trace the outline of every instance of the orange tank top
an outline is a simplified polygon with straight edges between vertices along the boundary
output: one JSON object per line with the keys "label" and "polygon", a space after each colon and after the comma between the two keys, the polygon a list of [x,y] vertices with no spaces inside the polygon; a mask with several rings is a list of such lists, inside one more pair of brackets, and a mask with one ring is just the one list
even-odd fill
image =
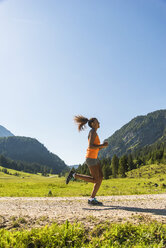
{"label": "orange tank top", "polygon": [[[99,150],[99,148],[93,149],[88,147],[87,150],[86,154],[86,158],[88,158],[97,159]],[[96,145],[100,145],[100,140],[97,134],[94,141],[95,146]],[[89,143],[89,138],[88,141]]]}

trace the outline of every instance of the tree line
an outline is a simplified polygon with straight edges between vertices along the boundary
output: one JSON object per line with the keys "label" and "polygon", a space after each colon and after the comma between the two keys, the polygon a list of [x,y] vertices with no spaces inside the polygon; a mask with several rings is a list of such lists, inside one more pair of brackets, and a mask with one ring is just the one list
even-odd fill
{"label": "tree line", "polygon": [[0,138],[0,154],[7,158],[9,158],[15,161],[24,161],[21,163],[17,162],[17,167],[22,169],[22,167],[25,172],[24,168],[30,170],[34,173],[35,169],[35,168],[32,167],[36,167],[36,171],[38,172],[42,171],[40,167],[42,166],[42,169],[46,164],[46,167],[52,168],[54,174],[57,173],[57,174],[67,167],[65,163],[56,155],[48,151],[46,147],[38,141],[35,139],[27,137],[13,136],[9,136],[11,137],[6,137]]}
{"label": "tree line", "polygon": [[[145,165],[156,163],[161,163],[166,164],[166,143],[159,143],[161,144],[156,144],[152,146],[147,146],[143,148],[137,150],[132,153],[128,154],[125,154],[119,158],[115,153],[112,158],[102,158],[100,161],[102,168],[104,179],[107,179],[111,177],[115,178],[119,177],[123,178],[126,177],[126,172],[127,172]],[[82,164],[75,170],[77,173],[90,175],[88,167],[86,164]]]}
{"label": "tree line", "polygon": [[[104,158],[100,160],[100,161],[102,168],[104,179],[107,179],[111,177],[115,178],[120,177],[126,177],[126,172],[133,169],[137,168],[136,162],[135,164],[131,155],[124,155],[120,158],[119,159],[117,155],[114,155],[112,159],[110,158]],[[79,166],[75,171],[78,173],[83,174],[90,175],[88,167],[85,163],[83,165],[79,165]]]}
{"label": "tree line", "polygon": [[[44,176],[47,176],[49,172],[50,173],[52,174],[52,169],[47,166],[44,166],[37,163],[29,163],[22,161],[15,161],[5,157],[6,156],[0,155],[0,166],[10,169],[13,169],[19,171],[23,171],[28,173],[32,173],[35,174],[40,173]],[[5,169],[0,171],[6,173],[6,171]]]}

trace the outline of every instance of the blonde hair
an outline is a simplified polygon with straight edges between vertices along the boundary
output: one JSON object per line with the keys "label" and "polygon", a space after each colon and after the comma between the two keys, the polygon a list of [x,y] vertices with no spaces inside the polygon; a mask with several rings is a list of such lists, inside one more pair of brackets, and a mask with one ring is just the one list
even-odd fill
{"label": "blonde hair", "polygon": [[93,127],[91,126],[92,122],[97,118],[91,118],[89,119],[81,115],[77,115],[79,116],[76,116],[75,115],[74,120],[78,126],[78,131],[81,131],[85,129],[87,122],[89,126],[89,127]]}

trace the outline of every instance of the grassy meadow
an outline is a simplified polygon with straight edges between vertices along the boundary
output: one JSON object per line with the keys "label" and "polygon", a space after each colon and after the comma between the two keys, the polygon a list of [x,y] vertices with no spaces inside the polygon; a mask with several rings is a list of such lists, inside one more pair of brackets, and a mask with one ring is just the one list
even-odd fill
{"label": "grassy meadow", "polygon": [[[45,197],[49,196],[58,197],[85,196],[89,196],[93,186],[91,183],[87,183],[82,181],[73,181],[68,184],[70,185],[65,185],[65,177],[59,177],[56,175],[49,175],[49,177],[21,172],[19,171],[17,172],[11,169],[7,169],[10,174],[6,174],[0,171],[0,197]],[[152,165],[144,166],[139,169],[133,170],[127,173],[127,178],[120,178],[103,180],[101,187],[97,195],[103,196],[110,195],[122,195],[145,194],[149,194],[166,193],[166,165],[159,164],[161,165]]]}
{"label": "grassy meadow", "polygon": [[[14,224],[11,230],[0,227],[0,248],[20,247],[24,248],[55,247],[87,247],[91,248],[102,247],[108,247],[117,248],[122,247],[127,248],[162,248],[166,247],[166,225],[155,221],[140,220],[139,224],[133,224],[129,222],[123,223],[111,223],[107,221],[94,225],[92,229],[82,223],[69,223],[67,219],[65,224],[56,223],[56,222],[49,225],[43,225],[38,228],[23,228],[17,223]],[[59,177],[56,175],[49,175],[49,178],[38,174],[36,175],[8,169],[9,174],[2,172],[2,167],[0,167],[0,197],[46,197],[51,196],[56,197],[85,196],[89,196],[93,186],[92,184],[81,181],[70,182],[68,186],[65,183],[65,177]],[[150,165],[128,172],[126,178],[122,178],[103,180],[102,185],[97,195],[120,195],[143,194],[166,193],[166,165]],[[24,219],[20,217],[20,222],[23,223]]]}
{"label": "grassy meadow", "polygon": [[119,224],[113,224],[107,223],[100,225],[95,226],[92,230],[85,228],[81,223],[70,224],[67,220],[65,224],[59,225],[55,223],[48,227],[48,226],[36,229],[15,231],[16,230],[10,231],[4,229],[0,230],[0,248],[15,248],[19,247],[24,248],[29,248],[31,247],[36,248],[43,247],[47,248],[52,247],[74,247],[81,248],[85,247],[90,248],[110,247],[115,248],[122,247],[127,248],[164,248],[166,244],[166,226],[159,223],[144,224],[142,223],[138,225],[133,225],[129,223]]}

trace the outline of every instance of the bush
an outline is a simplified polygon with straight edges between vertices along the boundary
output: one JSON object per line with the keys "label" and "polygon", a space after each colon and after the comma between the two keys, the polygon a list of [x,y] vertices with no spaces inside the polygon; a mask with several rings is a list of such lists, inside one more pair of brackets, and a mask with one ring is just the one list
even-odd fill
{"label": "bush", "polygon": [[24,248],[37,248],[41,247],[45,248],[64,247],[77,247],[75,248],[88,247],[90,248],[95,247],[112,247],[116,248],[120,247],[131,248],[129,247],[154,248],[159,248],[166,247],[166,225],[154,222],[154,223],[134,225],[129,223],[119,224],[109,224],[108,222],[94,227],[93,230],[87,229],[78,223],[70,224],[67,220],[66,223],[61,225],[54,223],[50,227],[46,226],[42,228],[34,229],[30,230],[10,231],[3,229],[0,230],[0,248],[8,248],[10,247],[15,248],[19,247]]}

